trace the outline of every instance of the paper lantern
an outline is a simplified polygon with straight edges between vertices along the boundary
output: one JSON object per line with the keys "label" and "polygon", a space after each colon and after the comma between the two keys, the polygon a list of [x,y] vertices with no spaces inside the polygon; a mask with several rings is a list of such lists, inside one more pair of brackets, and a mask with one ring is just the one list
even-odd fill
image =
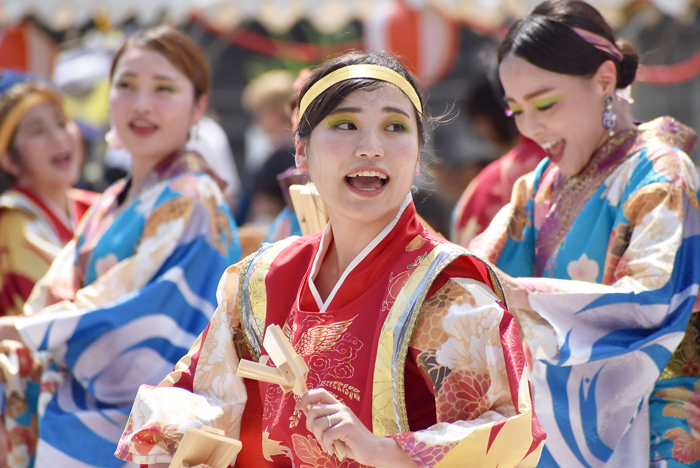
{"label": "paper lantern", "polygon": [[31,21],[25,21],[18,24],[4,28],[0,34],[0,69],[11,69],[28,72],[47,77],[51,75],[57,52],[57,47],[52,39]]}
{"label": "paper lantern", "polygon": [[421,82],[427,88],[443,78],[453,65],[459,45],[458,26],[452,21],[433,8],[429,7],[418,9],[412,8],[401,1],[385,4],[377,9],[365,24],[364,40],[366,50],[391,52],[397,54],[404,64]]}

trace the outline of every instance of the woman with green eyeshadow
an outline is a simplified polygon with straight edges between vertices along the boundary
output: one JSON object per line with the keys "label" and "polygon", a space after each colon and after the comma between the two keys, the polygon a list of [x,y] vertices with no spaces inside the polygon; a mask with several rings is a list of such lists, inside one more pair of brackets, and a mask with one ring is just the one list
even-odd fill
{"label": "woman with green eyeshadow", "polygon": [[[535,417],[519,330],[502,302],[501,287],[487,265],[464,249],[430,233],[417,218],[411,192],[426,137],[427,114],[419,90],[404,67],[393,58],[371,53],[350,53],[330,60],[314,71],[300,93],[295,163],[298,169],[308,171],[324,203],[329,222],[323,231],[266,245],[246,259],[228,269],[219,284],[219,306],[206,331],[159,387],[141,386],[116,454],[121,460],[157,467],[167,468],[183,434],[191,427],[212,426],[243,442],[235,466],[276,468],[305,467],[345,468],[378,467],[427,467],[462,468],[468,459],[472,467],[535,468],[546,437]],[[235,374],[240,358],[263,362],[275,352],[267,348],[270,325],[278,325],[309,370],[305,380],[308,391],[300,397],[275,383],[259,382]]]}
{"label": "woman with green eyeshadow", "polygon": [[700,466],[700,443],[692,406],[699,377],[698,315],[694,313],[700,275],[700,218],[698,212],[698,175],[688,155],[697,140],[693,131],[668,116],[637,126],[630,117],[623,90],[634,81],[638,59],[630,45],[618,40],[599,12],[582,1],[568,0],[542,3],[511,27],[499,49],[499,71],[509,109],[521,133],[539,144],[548,154],[535,171],[516,182],[510,204],[504,207],[484,233],[472,241],[469,247],[496,265],[510,306],[521,327],[532,371],[537,415],[548,436],[538,467],[661,467]]}

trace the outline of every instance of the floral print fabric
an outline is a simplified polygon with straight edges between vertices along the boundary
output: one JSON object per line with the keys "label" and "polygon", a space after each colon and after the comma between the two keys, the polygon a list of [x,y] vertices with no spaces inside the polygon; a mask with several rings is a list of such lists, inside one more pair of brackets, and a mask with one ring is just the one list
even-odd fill
{"label": "floral print fabric", "polygon": [[[419,466],[462,466],[465,455],[473,457],[479,466],[536,466],[544,437],[532,410],[529,386],[519,335],[513,319],[500,305],[496,294],[483,282],[469,278],[449,277],[424,303],[408,345],[424,381],[433,393],[437,423],[424,429],[389,434]],[[187,428],[210,425],[224,430],[228,436],[237,438],[246,422],[241,420],[248,398],[244,380],[234,375],[242,352],[246,353],[241,324],[252,317],[241,317],[241,285],[246,284],[252,297],[261,285],[281,295],[285,287],[270,280],[269,259],[254,256],[227,270],[218,288],[219,306],[207,330],[160,387],[141,387],[116,455],[124,460],[144,464],[169,463],[172,452]],[[368,387],[357,383],[367,379],[355,373],[367,362],[356,362],[353,356],[377,345],[349,334],[354,316],[320,327],[317,322],[328,314],[326,306],[335,313],[352,306],[355,296],[347,289],[362,286],[363,281],[350,274],[341,285],[335,297],[318,312],[301,315],[302,320],[282,328],[312,370],[307,380],[310,386],[322,385],[351,407],[357,406],[363,419],[362,408],[372,408],[372,398],[362,392]],[[270,466],[301,466],[360,467],[358,463],[349,459],[342,463],[322,450],[313,436],[306,432],[302,414],[297,420],[293,417],[277,419],[273,431],[263,426],[262,455]],[[294,402],[295,397],[268,386],[268,392],[261,391],[263,402],[263,423],[281,413],[278,408]],[[383,297],[391,303],[412,293],[406,290],[406,275],[392,274],[384,284]],[[409,269],[422,272],[426,256],[416,249],[431,247],[432,240],[420,237],[400,245],[419,265]],[[310,242],[306,236],[296,243],[288,241],[280,248],[271,247],[274,256],[294,265],[291,253],[299,242]],[[371,412],[369,424],[382,428],[395,424],[393,406],[390,421],[382,421],[379,413]],[[313,256],[300,265],[302,275],[312,265]],[[274,431],[289,431],[289,437],[274,436]],[[313,380],[324,374],[333,375],[333,379]],[[375,286],[364,279],[364,287],[368,290]],[[399,233],[406,229],[400,222],[395,229]],[[167,427],[168,431],[151,431],[155,427]],[[325,386],[326,380],[337,380],[337,384]],[[344,306],[333,309],[335,300]],[[250,270],[250,276],[241,275]]]}
{"label": "floral print fabric", "polygon": [[197,153],[175,153],[157,166],[141,187],[125,192],[127,182],[121,181],[110,188],[86,215],[76,236],[60,253],[46,275],[37,284],[25,307],[26,318],[17,325],[25,343],[35,354],[50,363],[42,371],[38,410],[39,437],[35,467],[117,467],[124,464],[112,456],[138,388],[143,383],[157,384],[194,342],[214,313],[216,279],[240,254],[235,227],[218,185],[208,173],[208,167]]}
{"label": "floral print fabric", "polygon": [[[17,186],[0,195],[0,315],[19,315],[36,282],[43,276],[64,245],[72,238],[74,230],[87,210],[97,200],[97,194],[77,189],[67,190],[69,216],[60,212],[54,204],[46,200],[28,186]],[[35,455],[38,436],[37,400],[41,382],[41,363],[34,359],[29,349],[16,342],[6,341],[0,343],[0,352],[6,359],[0,360],[0,368],[5,386],[5,401],[4,422],[8,437],[8,453],[6,462],[9,467],[25,467],[31,464]]]}
{"label": "floral print fabric", "polygon": [[[656,383],[687,331],[694,326],[689,320],[700,282],[700,222],[697,193],[699,186],[696,170],[684,151],[670,144],[692,149],[695,139],[693,132],[672,119],[664,117],[614,139],[614,147],[604,147],[591,161],[610,173],[598,184],[592,181],[601,174],[594,170],[589,181],[584,177],[565,180],[546,159],[535,172],[520,179],[514,189],[511,204],[503,209],[486,232],[469,245],[511,276],[521,277],[535,313],[516,311],[532,361],[535,400],[539,419],[549,435],[540,466],[597,467],[629,463],[633,466],[649,466],[650,435],[660,414],[648,403]],[[682,369],[690,370],[696,380],[700,373],[687,363],[674,365],[674,372],[664,372],[664,378],[683,377]],[[591,184],[577,189],[579,193],[591,194],[584,199],[574,199],[561,187]],[[673,459],[671,449],[655,458]],[[542,251],[552,251],[547,258]]]}

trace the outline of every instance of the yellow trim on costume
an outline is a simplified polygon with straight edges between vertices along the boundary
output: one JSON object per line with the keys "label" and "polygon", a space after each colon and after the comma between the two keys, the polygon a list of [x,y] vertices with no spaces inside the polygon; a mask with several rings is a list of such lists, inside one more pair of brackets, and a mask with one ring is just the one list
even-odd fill
{"label": "yellow trim on costume", "polygon": [[29,110],[38,105],[47,102],[53,102],[61,108],[62,104],[59,97],[50,91],[48,92],[35,92],[27,96],[11,109],[0,127],[0,153],[4,153],[8,150],[10,142],[21,120]]}
{"label": "yellow trim on costume", "polygon": [[342,81],[358,78],[365,78],[376,79],[390,83],[398,87],[411,101],[420,114],[422,111],[422,107],[420,99],[416,91],[406,79],[394,70],[380,65],[362,64],[357,65],[351,65],[341,68],[330,73],[319,80],[306,92],[301,100],[299,108],[299,115],[303,116],[306,109],[319,95],[332,86]]}
{"label": "yellow trim on costume", "polygon": [[[395,406],[395,401],[398,397],[395,393],[399,387],[403,388],[403,372],[396,376],[400,381],[395,383],[392,376],[394,350],[394,331],[408,303],[414,292],[420,285],[436,257],[441,251],[442,243],[427,254],[414,269],[410,277],[397,296],[383,324],[380,335],[374,369],[372,404],[372,432],[379,436],[387,436],[408,430],[407,416],[400,414],[401,410]],[[411,342],[408,336],[406,342]],[[405,414],[405,404],[402,410]],[[398,427],[402,425],[407,427]]]}
{"label": "yellow trim on costume", "polygon": [[267,293],[265,279],[271,267],[272,262],[275,260],[279,253],[290,245],[294,241],[298,238],[297,236],[287,238],[274,244],[272,248],[263,254],[263,255],[255,265],[250,265],[251,271],[249,278],[248,287],[250,303],[256,325],[261,336],[263,336],[266,324],[267,300]]}

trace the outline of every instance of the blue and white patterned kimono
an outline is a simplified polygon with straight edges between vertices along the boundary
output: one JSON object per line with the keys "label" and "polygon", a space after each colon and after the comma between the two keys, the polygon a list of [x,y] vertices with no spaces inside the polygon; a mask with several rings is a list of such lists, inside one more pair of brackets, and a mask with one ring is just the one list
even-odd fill
{"label": "blue and white patterned kimono", "polygon": [[26,344],[40,355],[47,357],[52,364],[43,372],[39,407],[39,439],[35,467],[119,467],[125,464],[113,456],[139,386],[143,384],[158,384],[188,350],[208,323],[216,307],[216,287],[224,270],[239,259],[240,249],[234,222],[211,170],[198,153],[184,152],[171,155],[158,165],[140,186],[128,189],[127,180],[120,181],[108,189],[100,200],[86,215],[74,238],[61,253],[46,275],[36,286],[25,307],[25,313],[32,316],[19,322],[17,326]]}
{"label": "blue and white patterned kimono", "polygon": [[688,325],[700,284],[700,217],[698,211],[698,175],[684,150],[691,151],[696,139],[693,131],[670,118],[661,118],[614,137],[598,150],[579,176],[567,179],[547,159],[515,185],[512,199],[483,234],[469,246],[508,274],[521,279],[534,312],[514,310],[532,359],[536,413],[548,436],[539,467],[648,467],[652,460],[660,466],[677,466],[700,459],[700,449],[693,456],[685,453],[689,444],[700,448],[700,441],[693,436],[694,424],[684,407],[700,377],[700,351],[696,314]]}

